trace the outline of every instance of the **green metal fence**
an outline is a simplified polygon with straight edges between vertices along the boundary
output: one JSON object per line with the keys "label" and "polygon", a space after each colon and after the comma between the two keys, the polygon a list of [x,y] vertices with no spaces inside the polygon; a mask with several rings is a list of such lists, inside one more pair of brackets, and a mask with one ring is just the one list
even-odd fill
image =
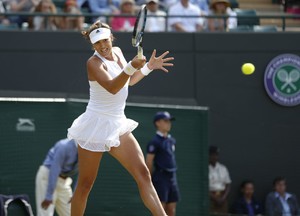
{"label": "green metal fence", "polygon": [[[75,118],[85,110],[86,104],[75,100],[68,101],[64,99],[46,100],[25,100],[16,99],[9,101],[0,101],[0,143],[1,147],[0,156],[0,194],[28,194],[35,211],[35,175],[47,152],[57,140],[65,137],[67,129]],[[176,154],[178,166],[178,178],[182,199],[178,205],[178,215],[188,215],[193,216],[208,215],[208,170],[207,141],[208,109],[199,107],[163,106],[159,107],[152,105],[129,104],[126,109],[126,116],[139,122],[139,126],[134,132],[144,152],[148,141],[153,137],[155,130],[151,120],[157,110],[166,110],[176,117],[171,133],[177,140]],[[90,196],[86,214],[88,216],[104,215],[111,216],[117,215],[125,216],[150,215],[140,199],[136,184],[130,175],[109,154],[105,154],[101,166],[100,171]]]}

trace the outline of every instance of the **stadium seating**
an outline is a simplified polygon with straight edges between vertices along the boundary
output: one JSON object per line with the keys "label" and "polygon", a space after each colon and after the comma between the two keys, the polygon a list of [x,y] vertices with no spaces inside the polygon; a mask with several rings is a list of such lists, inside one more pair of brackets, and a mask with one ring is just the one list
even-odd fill
{"label": "stadium seating", "polygon": [[242,25],[238,26],[236,28],[232,28],[227,31],[231,32],[277,32],[277,26],[273,25],[256,25],[252,26],[246,25]]}
{"label": "stadium seating", "polygon": [[7,24],[9,25],[4,24],[0,24],[0,30],[18,30],[19,28],[17,24],[15,23],[11,23],[13,24]]}
{"label": "stadium seating", "polygon": [[253,31],[256,32],[277,32],[277,27],[274,25],[267,25],[265,26],[253,26]]}
{"label": "stadium seating", "polygon": [[239,4],[238,0],[230,0],[230,4],[231,8],[239,8]]}
{"label": "stadium seating", "polygon": [[53,0],[53,2],[57,8],[63,8],[65,3],[65,0]]}
{"label": "stadium seating", "polygon": [[232,32],[249,32],[253,31],[253,28],[251,26],[245,25],[241,25],[239,26],[238,26],[234,28],[231,28],[227,31]]}
{"label": "stadium seating", "polygon": [[[234,9],[235,13],[236,12],[238,19],[238,25],[248,25],[250,26],[259,25],[260,23],[255,10],[247,9]],[[248,17],[243,17],[243,16],[247,16]]]}

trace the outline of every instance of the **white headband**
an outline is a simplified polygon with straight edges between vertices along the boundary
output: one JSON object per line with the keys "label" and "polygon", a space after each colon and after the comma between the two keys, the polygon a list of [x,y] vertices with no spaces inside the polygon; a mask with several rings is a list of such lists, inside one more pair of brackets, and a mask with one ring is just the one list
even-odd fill
{"label": "white headband", "polygon": [[110,38],[111,34],[111,30],[107,28],[96,28],[98,29],[94,29],[89,35],[90,40],[92,44],[94,44],[100,40],[106,39]]}

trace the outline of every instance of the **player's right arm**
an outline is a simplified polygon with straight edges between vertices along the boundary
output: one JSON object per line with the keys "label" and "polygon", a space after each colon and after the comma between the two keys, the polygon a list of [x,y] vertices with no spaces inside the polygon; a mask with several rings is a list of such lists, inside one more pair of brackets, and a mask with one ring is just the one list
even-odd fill
{"label": "player's right arm", "polygon": [[153,163],[155,155],[156,154],[150,154],[149,152],[146,156],[146,164],[151,174],[152,174],[153,170]]}
{"label": "player's right arm", "polygon": [[[109,73],[108,73],[104,63],[97,57],[96,56],[92,56],[87,62],[88,79],[91,81],[96,81],[104,88],[109,92],[112,94],[115,94],[119,92],[127,82],[130,76],[124,72],[124,71],[114,78],[111,77]],[[135,68],[139,68],[141,67],[145,64],[145,60],[132,59],[131,65]]]}

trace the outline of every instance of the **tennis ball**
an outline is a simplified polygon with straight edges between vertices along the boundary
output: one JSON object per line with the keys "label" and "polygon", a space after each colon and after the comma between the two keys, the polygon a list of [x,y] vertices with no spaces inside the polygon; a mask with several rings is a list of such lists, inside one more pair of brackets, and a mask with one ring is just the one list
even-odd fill
{"label": "tennis ball", "polygon": [[255,70],[255,66],[251,63],[247,63],[243,64],[241,69],[244,75],[251,75]]}

